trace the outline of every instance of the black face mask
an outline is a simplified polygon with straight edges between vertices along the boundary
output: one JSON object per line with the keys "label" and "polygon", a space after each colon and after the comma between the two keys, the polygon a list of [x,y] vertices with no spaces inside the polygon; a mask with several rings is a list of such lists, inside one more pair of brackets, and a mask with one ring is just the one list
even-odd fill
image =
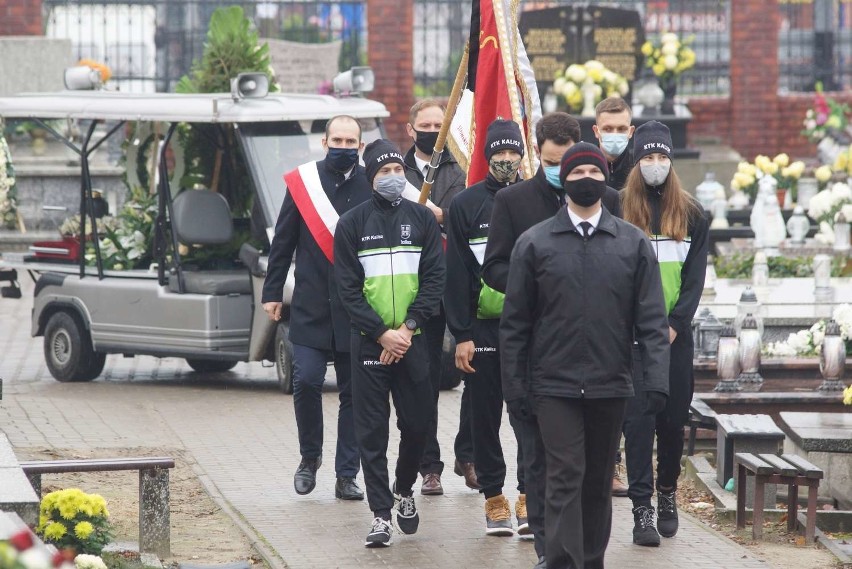
{"label": "black face mask", "polygon": [[358,159],[358,148],[337,148],[329,147],[326,160],[332,169],[337,172],[344,173],[348,172],[356,163]]}
{"label": "black face mask", "polygon": [[571,201],[581,207],[590,207],[602,198],[606,190],[606,182],[589,177],[585,177],[578,180],[570,181],[565,181],[563,186],[567,196]]}
{"label": "black face mask", "polygon": [[430,155],[434,152],[435,145],[439,134],[439,132],[434,132],[416,131],[415,129],[416,136],[415,145],[422,153]]}

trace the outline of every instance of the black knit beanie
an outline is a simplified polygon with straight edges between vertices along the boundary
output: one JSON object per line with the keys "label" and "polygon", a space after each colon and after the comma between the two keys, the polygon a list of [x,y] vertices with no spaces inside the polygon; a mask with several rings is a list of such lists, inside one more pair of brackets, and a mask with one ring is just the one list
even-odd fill
{"label": "black knit beanie", "polygon": [[656,121],[649,121],[637,127],[633,136],[634,160],[636,164],[645,156],[655,153],[665,154],[670,160],[672,156],[672,140],[669,128],[663,123]]}
{"label": "black knit beanie", "polygon": [[578,142],[569,148],[562,157],[560,168],[560,180],[564,182],[569,173],[577,166],[587,164],[598,166],[608,183],[609,172],[607,160],[598,146],[585,142]]}
{"label": "black knit beanie", "polygon": [[403,156],[396,145],[390,141],[385,139],[378,139],[368,144],[365,148],[363,156],[368,182],[372,185],[375,176],[384,165],[395,162],[404,165]]}
{"label": "black knit beanie", "polygon": [[488,127],[486,135],[485,156],[487,161],[498,151],[507,149],[517,151],[522,157],[525,152],[523,140],[520,129],[517,123],[511,120],[506,120],[498,118],[493,121]]}

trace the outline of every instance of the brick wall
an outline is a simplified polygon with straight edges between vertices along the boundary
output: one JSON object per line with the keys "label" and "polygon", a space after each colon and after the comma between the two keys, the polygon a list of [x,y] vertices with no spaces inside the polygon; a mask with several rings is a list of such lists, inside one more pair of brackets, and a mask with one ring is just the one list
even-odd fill
{"label": "brick wall", "polygon": [[0,0],[0,36],[23,35],[43,35],[41,8],[41,0]]}
{"label": "brick wall", "polygon": [[[731,97],[693,97],[689,99],[689,107],[694,117],[689,127],[690,140],[694,143],[701,139],[713,138],[729,145],[750,161],[759,153],[770,155],[785,152],[795,158],[815,158],[817,148],[800,134],[806,110],[812,106],[813,93],[778,95],[779,73],[778,58],[778,31],[782,23],[777,0],[737,2],[737,10],[731,10]],[[852,92],[826,93],[829,97],[852,104]]]}
{"label": "brick wall", "polygon": [[368,24],[368,61],[376,75],[376,86],[370,97],[384,103],[391,115],[385,122],[388,136],[402,148],[407,148],[411,141],[405,130],[409,108],[414,104],[413,55],[413,2],[394,0],[367,0]]}

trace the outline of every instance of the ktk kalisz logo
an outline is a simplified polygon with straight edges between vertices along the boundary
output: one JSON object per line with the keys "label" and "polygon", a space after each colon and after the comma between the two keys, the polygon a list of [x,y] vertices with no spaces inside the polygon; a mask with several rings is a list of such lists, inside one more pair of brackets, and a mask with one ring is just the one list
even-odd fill
{"label": "ktk kalisz logo", "polygon": [[411,232],[411,224],[402,224],[401,227],[401,240],[406,244],[410,244]]}

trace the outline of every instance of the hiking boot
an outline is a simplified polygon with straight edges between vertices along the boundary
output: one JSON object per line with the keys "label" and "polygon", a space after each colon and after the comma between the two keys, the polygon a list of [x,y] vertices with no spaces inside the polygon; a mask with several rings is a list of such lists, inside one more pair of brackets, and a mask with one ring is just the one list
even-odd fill
{"label": "hiking boot", "polygon": [[509,503],[504,495],[500,494],[486,500],[485,504],[486,530],[486,535],[501,536],[510,536],[514,533],[511,520],[511,513]]}
{"label": "hiking boot", "polygon": [[441,475],[438,473],[427,473],[423,475],[423,480],[421,488],[421,495],[443,495],[444,492],[441,481]]}
{"label": "hiking boot", "polygon": [[669,538],[676,535],[679,526],[675,491],[668,493],[659,490],[657,491],[658,511],[658,529],[661,536]]}
{"label": "hiking boot", "polygon": [[369,548],[382,547],[386,547],[392,545],[392,535],[393,531],[390,523],[391,522],[380,517],[376,517],[373,521],[364,545]]}
{"label": "hiking boot", "polygon": [[302,458],[300,463],[294,476],[294,488],[298,495],[305,495],[310,493],[314,490],[316,483],[316,473],[322,462],[321,457],[313,459]]}
{"label": "hiking boot", "polygon": [[623,467],[620,463],[616,465],[612,482],[612,491],[611,489],[612,496],[619,497],[628,497],[628,486],[623,481]]}
{"label": "hiking boot", "polygon": [[394,526],[400,533],[410,535],[416,533],[419,525],[419,514],[417,511],[414,498],[410,491],[408,496],[404,496],[396,492],[396,484],[394,484],[394,506],[391,511]]}
{"label": "hiking boot", "polygon": [[335,489],[335,497],[344,500],[364,500],[364,494],[357,484],[355,478],[339,477],[336,482]]}
{"label": "hiking boot", "polygon": [[656,547],[660,545],[660,536],[654,524],[654,507],[642,504],[635,507],[632,510],[634,516],[633,543],[637,545],[644,546]]}
{"label": "hiking boot", "polygon": [[526,498],[525,494],[520,494],[515,505],[515,513],[517,521],[517,534],[520,536],[532,536],[532,532],[529,527],[527,513],[526,502]]}

